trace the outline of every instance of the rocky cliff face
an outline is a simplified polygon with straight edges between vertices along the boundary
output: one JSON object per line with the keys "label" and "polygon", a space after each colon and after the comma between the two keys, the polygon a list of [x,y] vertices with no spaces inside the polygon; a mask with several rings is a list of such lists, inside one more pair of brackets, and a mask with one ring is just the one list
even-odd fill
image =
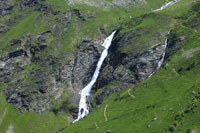
{"label": "rocky cliff face", "polygon": [[14,106],[22,111],[31,110],[38,112],[44,111],[51,108],[51,102],[54,100],[59,98],[65,89],[71,96],[70,101],[76,103],[78,102],[79,98],[78,92],[88,83],[92,75],[99,57],[103,48],[99,45],[94,45],[93,43],[83,42],[88,44],[88,46],[84,48],[79,48],[79,50],[73,54],[67,53],[63,54],[58,57],[47,52],[48,45],[46,41],[48,38],[47,34],[51,35],[54,34],[50,31],[37,35],[31,35],[23,36],[17,39],[13,40],[10,44],[9,48],[12,48],[11,52],[3,54],[5,55],[0,57],[1,75],[0,81],[8,84],[8,87],[4,89],[8,102],[14,104]]}
{"label": "rocky cliff face", "polygon": [[103,49],[103,47],[95,45],[90,45],[86,49],[80,50],[82,51],[77,52],[75,60],[75,62],[73,70],[72,79],[72,83],[73,87],[77,89],[79,91],[87,85],[91,78],[96,67],[97,62],[100,57],[101,53]]}
{"label": "rocky cliff face", "polygon": [[[50,5],[45,5],[39,0],[33,1],[20,1],[20,8],[16,9],[19,13],[22,13],[26,7],[36,10],[42,13],[43,15],[36,18],[42,20],[48,17],[56,17],[46,24],[49,28],[49,29],[39,33],[29,33],[11,40],[7,46],[1,49],[3,51],[0,55],[0,82],[8,84],[4,91],[8,102],[13,104],[18,109],[22,112],[27,111],[34,111],[39,113],[53,108],[55,101],[61,97],[63,93],[68,94],[64,101],[72,104],[77,104],[79,97],[78,93],[88,81],[97,61],[102,49],[98,42],[103,40],[94,40],[83,37],[82,41],[74,48],[74,52],[71,51],[57,55],[52,49],[61,47],[59,39],[55,41],[56,43],[54,47],[49,43],[56,38],[63,38],[70,23],[72,17],[76,17],[82,21],[86,21],[78,9],[74,9],[63,12],[51,9]],[[6,25],[1,26],[2,36],[10,29],[6,29]],[[0,4],[6,8],[9,3],[8,1],[2,1]],[[6,18],[6,17],[13,12],[9,12],[0,15]],[[8,27],[12,27],[16,22],[22,16],[13,20],[13,24]],[[5,23],[10,20],[9,18]]]}
{"label": "rocky cliff face", "polygon": [[[77,104],[79,97],[79,92],[90,80],[95,69],[98,60],[103,49],[102,46],[95,44],[91,41],[83,41],[85,47],[79,47],[77,52],[73,54],[64,54],[61,56],[57,57],[48,54],[44,54],[47,47],[45,35],[52,34],[50,31],[37,36],[26,35],[14,40],[10,43],[10,47],[14,47],[14,50],[1,57],[1,82],[5,82],[8,83],[8,87],[4,89],[8,102],[14,104],[16,108],[20,109],[21,111],[32,110],[39,112],[52,108],[51,104],[52,100],[60,97],[64,90],[67,90],[71,96],[68,100]],[[146,50],[133,53],[124,53],[120,51],[120,47],[128,45],[129,40],[133,39],[137,31],[131,31],[120,37],[116,37],[109,52],[110,54],[102,70],[98,81],[94,87],[93,92],[99,88],[105,88],[96,98],[96,103],[99,104],[108,96],[112,93],[125,88],[130,85],[133,85],[145,79],[156,69],[158,62],[161,58],[164,51],[164,41]],[[115,80],[120,85],[114,89],[110,87],[104,87]],[[163,41],[166,36],[160,36]],[[34,43],[30,41],[34,39]]]}
{"label": "rocky cliff face", "polygon": [[[78,46],[78,51],[73,54],[62,54],[62,56],[57,57],[53,55],[44,53],[48,45],[46,41],[49,35],[55,34],[54,31],[48,31],[36,36],[34,35],[21,36],[23,37],[13,40],[9,46],[15,49],[1,57],[1,81],[8,83],[8,87],[4,89],[8,102],[14,104],[14,106],[22,111],[33,110],[37,112],[41,112],[52,108],[52,103],[54,99],[58,99],[65,89],[71,96],[68,100],[77,105],[79,98],[79,91],[87,85],[91,78],[103,48],[99,45],[103,41],[97,41],[99,44],[95,44],[93,40],[87,41],[88,40],[83,40],[84,47]],[[134,30],[126,33],[122,37],[117,36],[112,45],[109,52],[110,54],[102,70],[98,81],[94,87],[93,93],[100,88],[105,88],[102,92],[96,96],[96,103],[99,104],[112,93],[128,87],[129,85],[133,85],[145,79],[156,69],[158,62],[161,58],[164,51],[164,41],[162,41],[158,44],[143,51],[139,51],[135,53],[124,53],[120,51],[120,48],[127,46],[136,35],[138,31]],[[118,82],[119,87],[105,87],[110,83],[115,81]],[[165,39],[165,35],[161,35],[159,38]]]}
{"label": "rocky cliff face", "polygon": [[11,3],[14,1],[12,0],[4,0],[0,1],[0,15],[2,16],[8,14],[13,11],[15,5]]}
{"label": "rocky cliff face", "polygon": [[[154,0],[154,2],[142,0],[0,0],[0,91],[0,132],[6,132],[11,126],[15,132],[29,132],[33,131],[42,132],[58,132],[63,130],[67,127],[66,131],[70,132],[93,132],[128,132],[135,131],[148,132],[182,131],[188,132],[199,127],[197,116],[199,90],[198,88],[199,78],[198,74],[200,69],[199,56],[200,5],[198,1],[181,1],[170,7],[158,12],[153,12],[167,1]],[[93,87],[87,102],[93,112],[83,121],[68,127],[77,116],[80,97],[79,92],[90,82],[100,56],[104,49],[101,45],[105,38],[114,30],[118,30],[109,49],[109,54],[103,64],[97,81]],[[167,35],[168,43],[164,64],[160,71],[150,78],[146,80],[151,74],[155,72],[165,50],[165,41]],[[121,126],[117,126],[121,128],[114,128],[113,123]],[[191,114],[194,118],[190,124],[191,118]],[[195,122],[197,127],[191,127]],[[178,130],[183,127],[186,130]],[[167,34],[171,28],[170,35]],[[186,122],[189,126],[185,126]]]}
{"label": "rocky cliff face", "polygon": [[[158,62],[161,60],[163,52],[165,51],[165,36],[167,36],[163,34],[155,35],[157,40],[153,39],[155,40],[153,41],[159,42],[154,44],[154,46],[144,48],[143,50],[139,50],[134,52],[123,52],[121,49],[125,47],[131,43],[131,45],[136,45],[138,37],[137,36],[142,33],[142,30],[140,31],[133,30],[126,33],[121,36],[117,36],[113,42],[113,43],[110,50],[110,54],[102,70],[99,78],[97,82],[95,87],[92,89],[96,90],[99,88],[103,88],[102,92],[101,92],[97,95],[95,95],[95,98],[96,104],[102,103],[104,99],[114,92],[116,92],[126,88],[131,85],[134,85],[144,80],[150,76],[156,69],[158,65]],[[113,82],[117,87],[106,87],[107,85],[110,86],[109,84]],[[161,40],[160,42],[158,41]]]}
{"label": "rocky cliff face", "polygon": [[[27,6],[43,13],[43,16],[38,16],[38,19],[44,19],[44,17],[56,17],[48,22],[49,29],[39,33],[29,33],[11,40],[8,45],[3,49],[4,53],[0,55],[0,82],[4,82],[8,85],[4,90],[8,102],[13,104],[18,109],[22,112],[27,111],[35,111],[39,113],[51,109],[55,111],[54,107],[54,101],[60,98],[64,92],[68,95],[63,102],[73,104],[73,106],[70,105],[64,108],[76,114],[77,110],[76,108],[79,100],[79,91],[87,85],[91,79],[100,55],[104,48],[101,45],[103,41],[111,31],[105,31],[101,28],[99,31],[98,36],[92,38],[88,36],[82,35],[76,45],[72,47],[72,51],[60,54],[56,54],[53,49],[59,49],[61,41],[57,41],[54,47],[49,41],[58,38],[65,38],[65,34],[69,26],[73,21],[74,25],[79,26],[80,22],[72,20],[75,17],[82,22],[88,21],[91,17],[88,13],[83,13],[77,9],[73,9],[63,12],[53,10],[50,5],[44,5],[38,0],[33,1],[21,1],[19,9],[23,11]],[[101,92],[94,96],[94,102],[97,104],[101,104],[103,100],[113,93],[124,89],[130,85],[134,85],[142,81],[155,71],[158,63],[161,58],[164,51],[164,42],[167,31],[160,31],[160,33],[154,35],[152,39],[149,41],[150,45],[145,43],[138,48],[137,43],[142,37],[144,35],[148,34],[148,31],[154,29],[154,27],[147,28],[143,28],[126,32],[116,35],[112,45],[109,51],[109,55],[101,71],[100,76],[92,91],[93,94],[101,88],[103,88]],[[142,0],[134,1],[120,1],[114,0],[111,4],[119,6],[126,6],[126,4],[130,3],[138,5],[146,3]],[[1,28],[2,33],[6,33],[7,31],[5,26]],[[63,108],[62,105],[56,112]],[[95,13],[91,16],[95,17]],[[121,33],[120,29],[118,32]]]}

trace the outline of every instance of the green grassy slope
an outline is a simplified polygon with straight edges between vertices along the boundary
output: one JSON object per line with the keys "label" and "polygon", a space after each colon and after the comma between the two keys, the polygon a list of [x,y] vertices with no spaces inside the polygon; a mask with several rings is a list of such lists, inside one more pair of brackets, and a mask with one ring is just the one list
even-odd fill
{"label": "green grassy slope", "polygon": [[[161,132],[166,130],[173,125],[174,122],[179,123],[175,130],[181,130],[185,131],[189,129],[198,129],[200,124],[198,118],[198,110],[200,111],[199,103],[197,102],[197,94],[192,95],[192,90],[198,92],[199,78],[200,80],[199,63],[199,52],[194,53],[194,56],[188,59],[182,58],[181,54],[185,51],[199,46],[199,31],[195,32],[189,27],[181,28],[181,24],[177,30],[183,30],[186,35],[184,36],[189,36],[188,42],[183,45],[182,50],[173,57],[169,63],[164,65],[164,68],[149,79],[139,84],[135,87],[130,87],[124,91],[113,95],[102,104],[101,107],[95,110],[86,118],[62,131],[71,133],[75,132],[80,133],[84,132],[86,133],[103,132],[111,129],[114,132],[133,132],[137,130],[139,131],[146,132],[154,131]],[[67,6],[65,0],[49,0],[48,4],[56,5],[58,10],[65,11],[73,8],[77,8],[84,12],[92,12],[96,10],[98,11],[97,17],[85,22],[80,22],[81,26],[74,29],[72,24],[66,32],[66,38],[57,38],[51,42],[51,45],[55,45],[58,39],[62,44],[60,49],[53,51],[57,54],[71,50],[70,48],[79,40],[79,36],[86,34],[92,37],[97,36],[99,27],[103,27],[110,31],[121,26],[120,24],[130,20],[130,16],[135,17],[150,12],[152,8],[159,8],[166,0],[147,0],[150,4],[146,7],[141,9],[130,8],[128,11],[125,9],[114,9],[110,11],[105,11],[83,5],[75,5],[72,7]],[[2,121],[0,124],[0,133],[5,133],[10,125],[14,127],[13,131],[16,133],[27,133],[31,132],[36,133],[45,133],[58,131],[60,129],[69,125],[72,120],[69,118],[67,113],[62,112],[57,116],[50,111],[40,115],[32,112],[28,112],[21,114],[11,105],[6,103],[6,99],[2,91],[6,84],[0,83],[1,90],[0,95],[0,117]],[[12,39],[28,33],[39,33],[48,29],[48,22],[55,18],[47,18],[41,23],[37,25],[40,21],[39,18],[40,12],[34,11],[26,17],[17,21],[17,22],[0,40],[0,52],[3,52],[2,48],[7,46]],[[157,14],[181,17],[187,11],[188,5],[192,1],[182,0],[180,8],[178,4]],[[181,112],[185,110],[190,104],[191,101],[197,106],[194,110],[194,114],[191,112],[184,114],[184,117],[176,121],[174,120],[177,114],[181,116]],[[180,74],[176,72],[181,68],[186,69],[193,63],[196,65],[190,71],[186,71]],[[154,20],[147,20],[139,26],[146,26],[154,24]],[[175,19],[171,19],[171,28],[174,28],[177,23]],[[106,114],[108,121],[105,121],[104,114],[104,110],[107,105]],[[133,99],[128,93],[129,89],[131,94],[137,97]],[[152,121],[155,116],[159,120]],[[152,125],[148,130],[147,125]],[[76,17],[73,21],[79,21]]]}
{"label": "green grassy slope", "polygon": [[[111,96],[99,107],[92,111],[90,115],[62,131],[65,133],[101,133],[110,130],[115,133],[148,132],[183,132],[200,131],[200,118],[199,114],[200,110],[200,59],[200,51],[194,49],[199,49],[200,45],[200,33],[199,26],[196,26],[194,21],[188,18],[189,15],[194,20],[198,19],[200,3],[197,4],[191,9],[192,2],[185,0],[181,1],[179,7],[178,4],[168,9],[158,12],[160,14],[168,14],[175,18],[171,22],[169,29],[172,29],[172,33],[169,36],[169,42],[174,34],[177,38],[184,37],[185,39],[178,43],[178,51],[166,61],[161,70],[160,70],[150,78],[135,86],[130,87],[120,93],[116,93]],[[168,52],[173,49],[168,48]],[[196,52],[189,52],[194,51]]]}
{"label": "green grassy slope", "polygon": [[[53,0],[49,0],[42,3],[47,4],[53,6],[53,10],[59,10],[62,12],[76,8],[81,10],[81,12],[89,14],[93,12],[98,12],[98,15],[94,18],[92,18],[87,21],[83,22],[78,22],[80,21],[77,17],[73,17],[73,23],[68,28],[66,32],[66,37],[51,38],[49,41],[51,47],[48,52],[54,53],[58,55],[61,53],[68,51],[68,52],[73,50],[72,48],[74,44],[76,44],[80,36],[87,34],[93,37],[98,34],[98,28],[103,26],[105,28],[109,31],[113,30],[118,27],[120,22],[129,20],[130,15],[134,16],[149,12],[151,7],[159,7],[164,1],[157,0],[158,4],[147,5],[146,9],[140,9],[130,8],[128,12],[126,9],[113,9],[109,11],[105,11],[99,8],[89,7],[85,5],[75,5],[71,7],[67,5],[65,0],[59,0],[61,1]],[[37,133],[45,133],[58,131],[61,128],[68,126],[72,120],[67,113],[62,112],[57,116],[52,112],[47,112],[40,115],[33,112],[27,112],[22,114],[11,105],[6,102],[6,99],[3,93],[3,89],[7,86],[3,83],[0,83],[1,90],[0,91],[0,132],[3,133],[9,129],[9,125],[13,127],[13,132],[18,133],[26,133],[30,132]],[[9,51],[8,44],[10,44],[10,41],[23,35],[30,34],[35,34],[43,32],[50,28],[49,22],[56,18],[61,17],[56,15],[55,16],[47,17],[42,18],[42,12],[36,11],[26,8],[23,12],[16,11],[9,15],[3,18],[1,18],[1,22],[6,24],[8,19],[19,14],[23,15],[17,19],[15,24],[11,28],[9,31],[2,35],[0,39],[0,54],[4,54],[4,53]],[[61,42],[61,46],[58,48],[56,47],[57,42]],[[76,22],[80,24],[80,27],[76,27],[74,26]],[[58,104],[55,100],[59,107],[60,103],[58,98]],[[30,68],[34,67],[36,65],[32,65]],[[4,49],[5,47],[7,51]]]}
{"label": "green grassy slope", "polygon": [[[49,1],[44,1],[43,4],[47,4],[53,7],[52,8],[51,10],[57,10],[63,12],[73,9],[78,9],[83,13],[90,14],[96,11],[97,15],[97,16],[93,18],[91,18],[87,21],[81,22],[76,17],[73,19],[74,25],[71,26],[66,32],[66,37],[65,39],[61,38],[58,39],[63,40],[62,45],[67,44],[63,42],[67,42],[69,44],[73,44],[77,43],[77,39],[78,41],[82,35],[88,35],[92,37],[97,36],[99,31],[98,32],[99,27],[104,27],[107,31],[111,31],[119,27],[120,22],[122,22],[129,21],[130,17],[134,17],[142,14],[150,12],[150,11],[159,7],[167,0],[157,0],[152,2],[152,0],[148,0],[148,4],[146,4],[146,6],[142,8],[116,8],[106,11],[100,8],[87,6],[88,5],[79,5],[79,4],[71,6],[68,6],[66,0],[58,0],[60,1],[52,0],[47,0]],[[49,26],[48,22],[53,19],[54,19],[60,16],[48,17],[41,21],[40,16],[43,14],[37,11],[32,11],[28,9],[27,9],[21,14],[27,14],[22,18],[20,18],[7,33],[5,33],[1,39],[0,37],[0,43],[1,43],[0,47],[2,51],[0,51],[0,55],[3,51],[2,48],[6,47],[12,39],[24,35],[28,33],[40,33],[48,29],[50,27]],[[16,16],[15,15],[19,12],[15,12],[9,16],[8,17]],[[80,24],[80,26],[75,25],[76,22]],[[65,52],[63,49],[61,52]],[[68,50],[67,47],[66,50]]]}

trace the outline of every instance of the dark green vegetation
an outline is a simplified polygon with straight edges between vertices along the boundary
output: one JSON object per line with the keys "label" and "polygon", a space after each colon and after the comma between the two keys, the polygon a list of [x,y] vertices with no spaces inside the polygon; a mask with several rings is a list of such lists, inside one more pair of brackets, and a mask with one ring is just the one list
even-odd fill
{"label": "dark green vegetation", "polygon": [[[16,48],[12,44],[13,39],[17,39],[23,36],[29,40],[31,44],[31,51],[34,55],[31,59],[31,63],[24,68],[18,68],[11,78],[11,82],[15,78],[19,78],[19,84],[25,81],[24,88],[28,95],[32,87],[38,88],[34,86],[38,78],[42,78],[48,81],[51,73],[55,73],[56,81],[60,80],[57,70],[64,66],[67,61],[68,55],[78,51],[77,45],[83,40],[84,36],[92,38],[98,38],[105,37],[101,34],[102,30],[106,35],[116,29],[120,29],[116,39],[128,32],[134,30],[136,31],[130,43],[120,48],[120,52],[125,53],[134,53],[146,49],[160,42],[164,42],[164,38],[157,38],[158,34],[164,34],[161,36],[165,37],[170,29],[173,31],[169,34],[169,45],[165,63],[162,68],[154,75],[150,78],[134,86],[131,86],[124,90],[113,94],[109,97],[99,106],[93,109],[91,113],[87,117],[72,125],[70,125],[73,118],[69,113],[69,108],[75,103],[69,103],[69,92],[65,91],[56,101],[53,96],[42,95],[38,98],[45,98],[50,97],[48,103],[52,106],[41,114],[33,112],[39,110],[37,106],[29,112],[22,113],[6,102],[6,98],[2,90],[7,87],[8,83],[0,82],[0,132],[4,133],[9,129],[13,128],[13,132],[18,133],[27,133],[32,132],[37,133],[56,132],[56,131],[73,133],[86,133],[105,132],[109,130],[115,133],[144,132],[183,132],[200,131],[200,87],[200,51],[198,50],[200,46],[200,28],[199,24],[200,12],[200,4],[194,0],[183,0],[171,7],[160,12],[152,13],[151,9],[159,8],[166,0],[147,0],[148,4],[143,7],[135,8],[131,7],[127,9],[121,8],[117,8],[106,11],[100,8],[76,4],[78,5],[68,6],[65,0],[50,0],[46,1],[40,1],[42,5],[48,5],[48,10],[43,12],[37,4],[32,8],[26,6],[24,10],[19,11],[19,4],[15,5],[14,12],[5,16],[0,19],[1,25],[10,24],[10,30],[0,35],[0,56],[12,51]],[[38,41],[36,36],[51,29],[51,33],[44,34],[45,42]],[[70,16],[67,12],[79,8],[81,15],[72,15],[71,18],[64,16]],[[44,63],[47,60],[59,60],[57,65],[52,65]],[[32,77],[31,74],[39,70],[41,77]],[[66,81],[62,81],[64,88],[70,86]],[[113,81],[109,86],[114,88],[117,83]],[[47,47],[43,51],[41,45]],[[45,90],[38,90],[42,93]],[[18,71],[22,73],[18,76]],[[63,107],[66,103],[68,107]],[[101,92],[100,88],[97,94]],[[12,88],[15,84],[11,84]],[[62,13],[56,13],[57,11]]]}

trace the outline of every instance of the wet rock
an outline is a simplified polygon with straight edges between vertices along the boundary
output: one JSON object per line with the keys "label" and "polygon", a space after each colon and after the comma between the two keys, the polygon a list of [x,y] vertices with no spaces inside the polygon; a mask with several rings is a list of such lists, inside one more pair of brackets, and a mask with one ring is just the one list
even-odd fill
{"label": "wet rock", "polygon": [[78,118],[77,117],[78,111],[79,113],[79,108],[71,108],[70,110],[69,108],[69,113],[70,111],[74,119]]}
{"label": "wet rock", "polygon": [[112,131],[110,130],[108,130],[104,133],[112,133]]}
{"label": "wet rock", "polygon": [[94,71],[96,67],[96,65],[104,48],[100,45],[91,45],[79,51],[76,55],[76,57],[73,71],[72,78],[72,83],[73,87],[77,89],[79,91],[87,85],[92,77]]}
{"label": "wet rock", "polygon": [[95,99],[96,102],[94,102],[98,105],[99,105],[109,96],[113,93],[118,92],[121,90],[120,87],[116,86],[108,86],[110,87],[105,87],[100,94],[98,94],[95,98]]}
{"label": "wet rock", "polygon": [[[96,103],[98,104],[102,103],[102,101],[112,93],[128,87],[128,86],[136,84],[144,80],[150,76],[156,69],[158,65],[158,62],[161,60],[163,52],[165,51],[164,43],[165,41],[165,35],[161,34],[160,35],[156,34],[155,36],[156,36],[152,42],[154,44],[153,46],[149,46],[145,48],[140,48],[136,47],[132,51],[131,53],[130,48],[125,52],[121,50],[123,48],[129,46],[134,47],[144,31],[141,32],[136,30],[135,30],[128,32],[121,36],[117,36],[114,40],[109,51],[109,55],[106,60],[101,71],[101,73],[97,81],[96,86],[93,87],[93,90],[97,90],[99,88],[103,88],[101,93],[100,94],[96,96]],[[107,85],[110,87],[109,83],[114,82],[118,82],[119,86],[116,90],[108,91]],[[160,39],[159,38],[164,41],[158,41],[155,39]],[[140,46],[143,47],[145,46]]]}
{"label": "wet rock", "polygon": [[[156,46],[150,49],[151,50],[144,51],[140,53],[134,55],[134,54],[125,55],[118,59],[120,61],[113,64],[112,63],[112,62],[107,65],[109,66],[105,66],[100,77],[98,81],[100,87],[103,87],[101,86],[106,84],[106,82],[105,82],[108,78],[108,82],[114,80],[121,81],[119,82],[124,82],[130,85],[130,84],[134,84],[139,82],[145,79],[156,69],[157,65],[160,60],[162,56],[162,53],[164,49],[163,45],[156,45]],[[111,58],[114,58],[118,55],[111,55]],[[119,53],[115,53],[119,55],[121,54]],[[109,60],[112,61],[112,60],[113,59]]]}
{"label": "wet rock", "polygon": [[79,109],[77,108],[72,108],[71,107],[70,112],[77,113],[79,112]]}

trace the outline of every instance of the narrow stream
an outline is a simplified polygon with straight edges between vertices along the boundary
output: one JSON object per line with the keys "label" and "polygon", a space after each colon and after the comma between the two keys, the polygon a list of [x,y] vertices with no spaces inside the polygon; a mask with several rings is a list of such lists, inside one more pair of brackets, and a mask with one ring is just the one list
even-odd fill
{"label": "narrow stream", "polygon": [[91,80],[87,86],[81,90],[80,94],[81,96],[79,104],[79,109],[78,118],[72,122],[74,123],[78,121],[89,113],[89,106],[87,104],[87,98],[90,94],[91,89],[94,84],[96,81],[99,75],[100,70],[103,63],[103,62],[107,56],[108,54],[108,50],[111,44],[111,43],[116,31],[115,31],[108,37],[107,37],[102,45],[104,47],[105,47],[104,51],[103,51],[96,67],[96,69]]}
{"label": "narrow stream", "polygon": [[[102,45],[104,47],[105,47],[104,51],[103,51],[99,60],[95,71],[91,80],[87,86],[81,90],[80,94],[81,96],[79,104],[79,107],[78,118],[72,122],[74,123],[78,121],[82,118],[86,116],[89,112],[89,106],[87,104],[87,98],[90,94],[91,89],[94,84],[96,81],[99,75],[100,70],[103,63],[108,54],[108,50],[111,44],[111,43],[116,31],[115,31],[108,37],[107,37]],[[149,77],[150,77],[158,70],[159,70],[162,65],[164,61],[167,45],[168,38],[166,37],[165,41],[164,50],[161,60],[158,63],[158,65],[156,69]],[[164,5],[158,9],[154,10],[154,12],[162,10],[170,6],[171,6],[177,2],[181,1],[179,0],[172,0]]]}
{"label": "narrow stream", "polygon": [[164,9],[170,6],[171,6],[176,3],[180,1],[181,0],[173,0],[169,2],[164,5],[158,9],[155,9],[154,12],[163,10]]}
{"label": "narrow stream", "polygon": [[[164,61],[165,56],[168,42],[168,37],[166,37],[165,42],[164,48],[164,52],[163,52],[161,60],[158,62],[158,66],[157,66],[156,70],[159,70],[161,67]],[[170,33],[169,31],[168,35]]]}
{"label": "narrow stream", "polygon": [[[160,69],[163,63],[165,58],[166,52],[168,41],[168,37],[166,37],[164,47],[164,52],[163,52],[161,60],[158,62],[158,65],[156,69],[148,78],[152,76],[154,73]],[[170,30],[168,33],[169,36],[170,32]]]}

